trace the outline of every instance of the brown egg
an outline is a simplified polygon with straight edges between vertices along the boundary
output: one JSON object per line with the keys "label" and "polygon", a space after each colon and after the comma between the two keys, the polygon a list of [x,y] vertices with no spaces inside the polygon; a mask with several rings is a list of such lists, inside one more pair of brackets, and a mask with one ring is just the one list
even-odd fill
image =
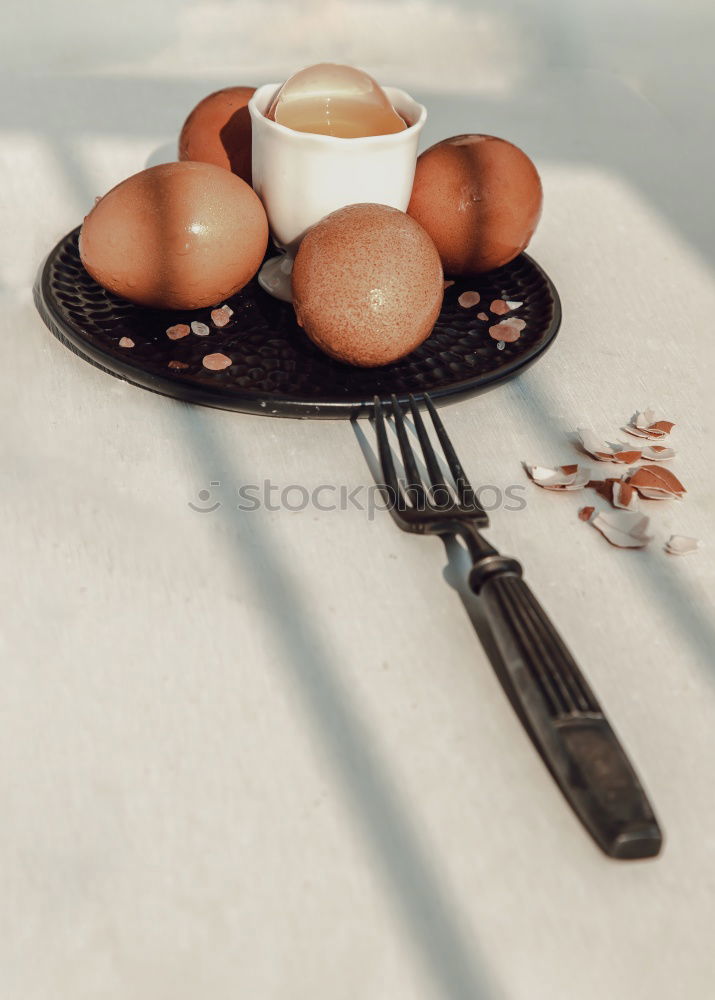
{"label": "brown egg", "polygon": [[436,243],[446,274],[451,275],[479,274],[501,266],[515,258],[528,245],[540,217],[542,204],[542,189],[539,176],[531,160],[522,150],[505,140],[493,136],[473,134],[452,137],[437,143],[419,156],[408,213],[422,225]]}
{"label": "brown egg", "polygon": [[292,273],[292,288],[297,319],[313,342],[332,357],[364,368],[387,364],[407,355],[429,337],[440,310],[443,297],[443,273],[436,248],[421,226],[404,213],[388,206],[364,203],[347,206],[330,214],[309,230],[298,249]]}
{"label": "brown egg", "polygon": [[113,293],[145,306],[168,309],[194,309],[219,303],[238,291],[253,277],[263,260],[269,236],[265,211],[257,195],[243,180],[223,169],[206,163],[180,162],[152,167],[124,180],[101,199],[84,220],[78,244],[83,265],[95,280]]}
{"label": "brown egg", "polygon": [[251,123],[247,105],[256,88],[235,86],[223,89],[206,96],[190,113],[180,133],[178,148],[179,160],[190,160],[210,163],[232,171],[248,183],[252,183],[251,154]]}

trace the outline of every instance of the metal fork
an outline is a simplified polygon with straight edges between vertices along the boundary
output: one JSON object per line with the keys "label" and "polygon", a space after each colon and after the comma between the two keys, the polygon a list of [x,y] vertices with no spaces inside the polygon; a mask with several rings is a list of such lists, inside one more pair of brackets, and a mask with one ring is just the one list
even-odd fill
{"label": "metal fork", "polygon": [[464,540],[473,562],[468,585],[485,603],[491,629],[503,662],[505,676],[500,677],[533,742],[576,814],[605,853],[620,860],[657,856],[662,844],[662,833],[639,780],[595,696],[558,632],[522,577],[522,568],[515,559],[501,555],[477,529],[488,526],[488,516],[479,504],[430,396],[423,397],[453,479],[456,494],[449,488],[414,397],[409,396],[409,406],[430,483],[423,482],[409,439],[402,408],[393,394],[388,409],[394,420],[406,481],[399,479],[388,437],[383,404],[377,395],[374,399],[374,419],[382,473],[392,515],[401,529],[421,534],[458,535]]}

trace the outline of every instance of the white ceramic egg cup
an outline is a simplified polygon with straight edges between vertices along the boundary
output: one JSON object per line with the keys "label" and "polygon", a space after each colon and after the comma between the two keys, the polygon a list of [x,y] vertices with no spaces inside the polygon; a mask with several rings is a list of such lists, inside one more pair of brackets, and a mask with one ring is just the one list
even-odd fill
{"label": "white ceramic egg cup", "polygon": [[257,279],[264,289],[276,298],[292,302],[291,275],[294,258],[303,237],[309,228],[330,213],[346,205],[357,203],[376,203],[388,205],[404,211],[408,206],[414,178],[419,137],[427,116],[426,109],[400,89],[385,86],[384,91],[395,109],[410,126],[398,133],[360,138],[343,138],[295,131],[267,118],[264,114],[281,84],[266,84],[256,90],[248,105],[252,123],[252,168],[253,186],[266,208],[272,239],[285,252],[265,262]]}

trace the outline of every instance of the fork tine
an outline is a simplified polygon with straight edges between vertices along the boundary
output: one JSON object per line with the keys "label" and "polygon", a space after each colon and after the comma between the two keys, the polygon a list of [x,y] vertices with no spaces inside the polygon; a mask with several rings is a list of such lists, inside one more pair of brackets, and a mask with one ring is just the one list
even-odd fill
{"label": "fork tine", "polygon": [[418,503],[423,500],[425,493],[421,478],[407,434],[403,412],[394,393],[391,397],[393,415],[407,480],[408,491],[412,490]]}
{"label": "fork tine", "polygon": [[433,488],[446,490],[449,495],[449,489],[444,480],[435,452],[428,435],[423,421],[415,400],[414,395],[410,394],[409,398],[411,412],[429,475]]}
{"label": "fork tine", "polygon": [[385,484],[393,494],[391,501],[396,503],[401,495],[393,458],[387,435],[382,405],[379,397],[374,395],[374,416],[380,463]]}
{"label": "fork tine", "polygon": [[431,417],[434,426],[443,451],[456,485],[460,503],[471,506],[477,503],[474,492],[443,424],[429,395],[425,392],[424,400]]}

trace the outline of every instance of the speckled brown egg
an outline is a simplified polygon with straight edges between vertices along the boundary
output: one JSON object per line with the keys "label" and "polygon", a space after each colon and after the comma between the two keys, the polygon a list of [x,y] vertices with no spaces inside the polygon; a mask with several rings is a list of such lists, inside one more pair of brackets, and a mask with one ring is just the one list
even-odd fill
{"label": "speckled brown egg", "polygon": [[483,273],[508,263],[527,247],[539,220],[542,206],[542,186],[534,164],[523,151],[508,141],[493,136],[473,134],[457,136],[443,140],[422,153],[418,159],[413,190],[407,211],[430,235],[438,249],[447,275],[463,275]]}
{"label": "speckled brown egg", "polygon": [[181,162],[157,165],[122,181],[99,201],[84,220],[78,244],[83,265],[94,279],[111,292],[145,306],[168,309],[195,309],[215,304],[233,295],[253,277],[263,260],[268,240],[268,226],[265,211],[257,195],[243,180],[228,171],[207,163]]}
{"label": "speckled brown egg", "polygon": [[380,366],[405,357],[429,336],[439,313],[443,297],[443,273],[438,253],[432,241],[421,226],[403,212],[385,205],[362,203],[341,208],[326,217],[309,230],[298,249],[292,273],[292,289],[297,320],[313,342],[327,354],[341,361],[364,367]]}
{"label": "speckled brown egg", "polygon": [[178,150],[179,159],[211,163],[232,171],[248,183],[252,183],[251,121],[247,105],[256,90],[250,87],[235,86],[223,89],[208,95],[192,110],[182,128],[179,139]]}

